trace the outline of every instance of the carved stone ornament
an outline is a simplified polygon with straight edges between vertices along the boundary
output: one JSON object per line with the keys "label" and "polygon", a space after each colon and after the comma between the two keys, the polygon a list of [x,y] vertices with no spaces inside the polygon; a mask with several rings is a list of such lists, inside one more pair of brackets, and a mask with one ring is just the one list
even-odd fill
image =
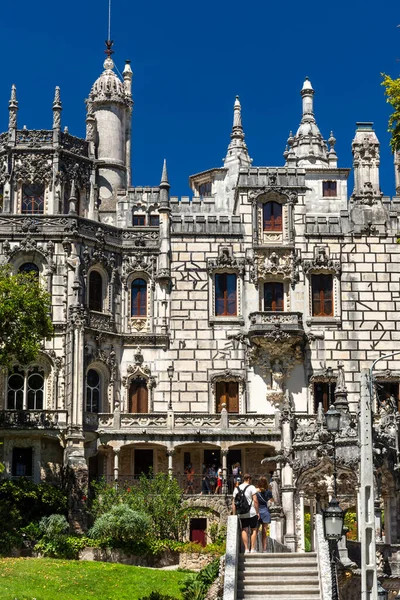
{"label": "carved stone ornament", "polygon": [[[248,192],[248,200],[253,204],[258,202],[261,196],[270,195],[271,193],[276,196],[284,196],[288,202],[292,203],[296,203],[298,199],[297,192],[294,190],[290,190],[290,191],[286,188],[275,185],[277,180],[275,174],[269,174],[269,185],[261,188],[253,189]],[[271,177],[273,181],[275,175],[275,183],[271,183]],[[271,196],[267,199],[273,199]]]}
{"label": "carved stone ornament", "polygon": [[83,274],[87,273],[90,267],[96,264],[100,264],[105,267],[110,276],[116,269],[116,259],[115,254],[103,250],[97,247],[91,249],[89,246],[85,246],[83,251],[82,258],[82,268]]}
{"label": "carved stone ornament", "polygon": [[0,158],[0,184],[4,184],[5,182],[9,180],[10,176],[8,172],[8,170],[7,163],[2,159],[4,158]]}
{"label": "carved stone ornament", "polygon": [[245,260],[243,259],[234,257],[233,252],[231,247],[227,246],[220,246],[219,248],[218,257],[214,259],[208,259],[207,264],[207,271],[211,274],[218,270],[227,270],[225,269],[233,270],[237,272],[241,275],[243,275],[245,267]]}
{"label": "carved stone ornament", "polygon": [[17,153],[14,158],[14,180],[21,183],[50,183],[52,180],[52,157],[47,154],[40,153],[36,154],[30,153]]}
{"label": "carved stone ornament", "polygon": [[253,259],[247,260],[250,264],[250,277],[254,284],[258,284],[260,279],[264,280],[271,276],[281,278],[285,281],[290,281],[293,289],[299,280],[299,266],[301,261],[297,253],[293,251],[289,254],[284,254],[281,252],[272,251],[267,257],[264,253],[257,253]]}
{"label": "carved stone ornament", "polygon": [[91,162],[83,160],[79,161],[78,157],[73,157],[62,155],[62,158],[60,162],[60,169],[56,175],[56,183],[63,183],[75,181],[78,188],[89,188],[91,171],[92,167]]}
{"label": "carved stone ornament", "polygon": [[131,273],[138,272],[142,272],[147,274],[152,281],[155,277],[156,265],[156,256],[152,255],[144,255],[143,252],[138,251],[131,257],[124,255],[123,259],[122,268],[122,280],[125,285],[127,280],[127,279]]}
{"label": "carved stone ornament", "polygon": [[141,364],[136,364],[134,365],[129,365],[127,369],[127,375],[122,378],[122,385],[127,389],[133,379],[143,379],[147,381],[147,386],[150,391],[157,385],[156,378],[151,374],[151,370],[149,366]]}
{"label": "carved stone ornament", "polygon": [[330,258],[329,253],[329,249],[325,247],[317,247],[315,250],[315,254],[313,260],[303,260],[303,269],[306,275],[311,272],[321,270],[338,275],[341,273],[341,265],[340,261],[335,261]]}

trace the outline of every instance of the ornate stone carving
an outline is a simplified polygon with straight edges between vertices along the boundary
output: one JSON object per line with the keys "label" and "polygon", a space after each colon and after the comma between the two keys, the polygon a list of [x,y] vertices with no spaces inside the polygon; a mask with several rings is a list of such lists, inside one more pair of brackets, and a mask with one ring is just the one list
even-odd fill
{"label": "ornate stone carving", "polygon": [[227,269],[237,271],[241,275],[243,275],[245,266],[245,260],[243,259],[234,257],[233,252],[231,247],[227,246],[220,246],[219,248],[218,257],[214,259],[208,259],[207,264],[207,271],[211,274],[218,270],[225,270]]}
{"label": "ornate stone carving", "polygon": [[340,276],[341,270],[341,265],[340,261],[336,261],[331,259],[329,255],[329,248],[320,246],[315,249],[315,254],[313,260],[303,260],[303,269],[306,275],[310,273],[310,272],[324,270],[335,274]]}
{"label": "ornate stone carving", "polygon": [[52,180],[52,157],[47,154],[40,153],[36,154],[30,153],[18,153],[14,155],[14,180],[21,183],[45,183],[49,184]]}
{"label": "ornate stone carving", "polygon": [[147,382],[147,386],[149,390],[153,389],[156,385],[156,377],[152,376],[150,367],[148,365],[138,364],[133,365],[129,365],[127,369],[127,375],[123,377],[122,381],[122,385],[127,389],[132,379],[145,379]]}
{"label": "ornate stone carving", "polygon": [[112,275],[116,270],[116,258],[115,254],[104,250],[100,247],[91,248],[85,245],[82,255],[82,271],[84,275],[89,271],[90,267],[96,264],[100,264],[105,267],[109,275]]}
{"label": "ornate stone carving", "polygon": [[121,279],[124,284],[126,284],[127,279],[131,273],[138,272],[142,272],[147,274],[153,282],[155,277],[156,263],[156,257],[153,255],[145,255],[140,250],[134,254],[136,255],[130,256],[124,255],[123,259],[122,268],[122,275]]}
{"label": "ornate stone carving", "polygon": [[56,183],[62,183],[75,181],[77,188],[88,188],[90,183],[90,178],[92,166],[90,161],[78,160],[78,157],[73,157],[62,154],[62,158],[60,162],[60,169],[56,176]]}
{"label": "ornate stone carving", "polygon": [[33,130],[23,129],[17,131],[16,137],[16,141],[17,145],[22,145],[37,148],[39,148],[44,145],[52,145],[53,141],[53,134],[52,130]]}
{"label": "ornate stone carving", "polygon": [[299,280],[299,267],[301,260],[294,250],[289,254],[274,251],[267,256],[263,253],[257,253],[253,260],[247,260],[251,263],[250,274],[250,278],[255,284],[259,284],[259,280],[264,280],[271,276],[281,278],[290,282],[293,289]]}

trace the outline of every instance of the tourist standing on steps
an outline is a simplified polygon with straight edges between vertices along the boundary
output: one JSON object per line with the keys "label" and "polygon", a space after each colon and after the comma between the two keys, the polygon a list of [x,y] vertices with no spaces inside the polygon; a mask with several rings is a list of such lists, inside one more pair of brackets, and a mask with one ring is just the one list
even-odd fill
{"label": "tourist standing on steps", "polygon": [[[237,486],[233,491],[232,512],[238,515],[240,520],[242,531],[242,539],[245,553],[251,552],[256,553],[257,532],[259,517],[259,508],[256,488],[252,483],[252,478],[250,474],[245,474],[243,483]],[[247,512],[242,512],[246,510],[245,505],[247,508]],[[249,537],[249,528],[251,532]]]}
{"label": "tourist standing on steps", "polygon": [[267,532],[269,524],[271,521],[271,516],[269,511],[269,507],[268,503],[273,497],[272,492],[268,488],[268,482],[266,477],[260,477],[257,484],[257,496],[259,508],[260,521],[262,528],[262,551],[265,552],[267,551]]}

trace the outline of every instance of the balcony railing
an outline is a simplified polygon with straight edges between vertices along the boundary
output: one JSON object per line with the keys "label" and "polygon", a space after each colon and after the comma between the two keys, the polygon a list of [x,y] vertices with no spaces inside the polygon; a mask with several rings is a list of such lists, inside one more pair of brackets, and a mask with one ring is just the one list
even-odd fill
{"label": "balcony railing", "polygon": [[142,430],[147,429],[160,432],[164,430],[178,432],[202,432],[211,433],[215,431],[234,430],[238,433],[244,430],[265,433],[278,430],[275,415],[269,414],[250,414],[246,415],[222,413],[215,414],[201,413],[183,413],[175,412],[169,416],[165,413],[132,414],[128,413],[101,413],[97,414],[91,413],[84,413],[84,423],[87,428],[103,430]]}
{"label": "balcony railing", "polygon": [[10,428],[15,429],[35,428],[38,429],[64,429],[67,425],[67,410],[4,410],[0,412],[0,427],[4,429]]}
{"label": "balcony railing", "polygon": [[283,312],[260,311],[251,313],[249,316],[250,321],[249,334],[250,339],[257,342],[257,337],[263,337],[275,341],[295,340],[295,338],[302,338],[304,335],[304,331],[302,317],[302,313],[298,312]]}

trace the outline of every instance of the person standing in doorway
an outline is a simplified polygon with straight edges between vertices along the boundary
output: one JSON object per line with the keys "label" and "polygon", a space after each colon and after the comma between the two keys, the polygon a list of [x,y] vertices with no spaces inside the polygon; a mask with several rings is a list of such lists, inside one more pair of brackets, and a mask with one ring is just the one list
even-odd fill
{"label": "person standing in doorway", "polygon": [[243,483],[239,484],[233,492],[232,510],[233,514],[237,514],[240,520],[242,531],[242,539],[245,553],[251,552],[256,553],[257,531],[259,516],[259,508],[256,488],[252,483],[252,478],[250,474],[245,474]]}

